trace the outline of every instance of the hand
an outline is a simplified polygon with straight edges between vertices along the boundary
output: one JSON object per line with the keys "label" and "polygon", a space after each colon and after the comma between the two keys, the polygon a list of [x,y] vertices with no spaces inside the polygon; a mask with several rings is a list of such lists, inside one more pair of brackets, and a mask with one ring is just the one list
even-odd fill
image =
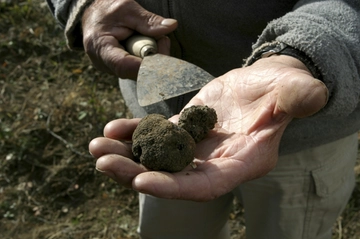
{"label": "hand", "polygon": [[[149,172],[142,166],[132,161],[131,145],[117,140],[131,140],[131,136],[140,119],[118,119],[107,124],[104,130],[105,137],[95,139],[89,144],[90,152],[98,159],[96,166],[98,170],[103,172],[121,184],[141,192],[164,198],[171,198],[204,201],[212,199],[229,192],[242,183],[263,176],[273,169],[277,162],[279,142],[286,127],[294,117],[304,117],[314,114],[326,105],[328,94],[327,88],[321,81],[314,79],[301,62],[294,58],[287,56],[274,56],[258,61],[251,66],[233,70],[209,83],[189,102],[188,106],[195,105],[208,105],[216,110],[218,117],[218,124],[203,141],[199,142],[196,149],[197,169],[188,168],[180,172],[172,174],[163,172]],[[176,121],[177,115],[169,120]]]}
{"label": "hand", "polygon": [[84,48],[90,59],[95,67],[105,72],[116,75],[121,78],[136,79],[141,60],[139,57],[132,56],[124,50],[124,47],[120,45],[119,41],[125,40],[135,32],[148,36],[154,37],[157,41],[159,54],[160,53],[169,55],[170,43],[169,39],[164,36],[177,28],[177,21],[173,19],[166,19],[153,13],[149,12],[144,9],[137,3],[133,0],[127,0],[109,1],[95,0],[85,11],[82,20],[83,40]]}

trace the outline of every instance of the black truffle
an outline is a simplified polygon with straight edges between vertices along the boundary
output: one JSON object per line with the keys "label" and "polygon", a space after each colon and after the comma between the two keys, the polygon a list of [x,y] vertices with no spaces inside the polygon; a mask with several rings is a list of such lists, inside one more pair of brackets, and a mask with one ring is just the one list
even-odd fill
{"label": "black truffle", "polygon": [[178,125],[186,130],[194,139],[196,143],[200,142],[208,134],[209,130],[213,129],[217,121],[217,117],[216,112],[213,108],[209,108],[208,106],[202,106],[198,105],[196,106],[192,106],[184,110],[180,116],[179,120]]}
{"label": "black truffle", "polygon": [[184,110],[180,116],[178,125],[174,124],[161,115],[157,114],[151,114],[143,118],[139,123],[133,134],[133,142],[132,149],[135,159],[139,161],[150,170],[173,172],[180,171],[192,162],[194,158],[196,143],[202,140],[207,134],[209,130],[213,129],[217,120],[217,116],[215,110],[206,106],[193,106]]}
{"label": "black truffle", "polygon": [[164,116],[157,114],[150,114],[142,119],[133,134],[133,143],[132,150],[135,157],[137,159],[146,167],[151,170],[160,171],[175,172],[180,171],[192,162],[194,158],[195,147],[196,145],[194,140],[187,131],[175,124],[167,120]]}

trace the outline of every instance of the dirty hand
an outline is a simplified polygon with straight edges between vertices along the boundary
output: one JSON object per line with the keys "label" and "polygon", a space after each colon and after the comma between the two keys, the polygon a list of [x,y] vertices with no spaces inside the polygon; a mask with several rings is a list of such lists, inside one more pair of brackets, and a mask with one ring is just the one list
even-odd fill
{"label": "dirty hand", "polygon": [[[109,176],[119,183],[141,192],[159,197],[204,201],[213,199],[229,192],[242,183],[265,175],[274,168],[278,158],[278,148],[281,137],[286,127],[293,118],[305,117],[314,114],[326,105],[328,94],[327,88],[321,81],[314,79],[303,64],[296,59],[288,56],[272,56],[255,62],[252,66],[233,70],[209,83],[189,102],[188,106],[195,105],[208,105],[216,110],[218,117],[218,124],[203,141],[199,142],[196,149],[197,168],[193,169],[189,168],[174,174],[162,172],[149,172],[142,166],[132,161],[131,145],[117,140],[129,140],[140,119],[121,119],[110,122],[104,129],[105,137],[95,139],[89,144],[90,152],[97,158],[97,169]],[[176,121],[176,116],[169,120]]]}
{"label": "dirty hand", "polygon": [[106,1],[96,0],[85,10],[82,19],[83,42],[85,51],[96,68],[105,72],[116,75],[122,78],[136,79],[137,74],[141,61],[139,57],[129,55],[120,44],[119,41],[123,41],[136,32],[144,35],[154,37],[157,41],[158,47],[158,51],[163,54],[169,54],[170,44],[169,39],[164,36],[177,28],[177,21],[173,19],[167,19],[143,9],[140,5],[133,0]]}

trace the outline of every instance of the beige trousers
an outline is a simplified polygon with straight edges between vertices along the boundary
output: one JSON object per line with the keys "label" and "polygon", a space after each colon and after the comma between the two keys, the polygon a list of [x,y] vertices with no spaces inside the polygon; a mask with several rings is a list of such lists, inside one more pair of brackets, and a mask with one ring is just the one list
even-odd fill
{"label": "beige trousers", "polygon": [[331,239],[331,231],[335,221],[346,205],[355,184],[354,167],[357,156],[358,142],[356,133],[338,141],[292,154],[279,157],[277,166],[267,175],[259,179],[242,184],[232,192],[210,202],[202,203],[187,201],[161,199],[146,195],[140,194],[140,217],[139,232],[142,239],[212,239],[229,238],[229,230],[227,226],[228,215],[231,210],[234,195],[238,197],[244,206],[247,239]]}

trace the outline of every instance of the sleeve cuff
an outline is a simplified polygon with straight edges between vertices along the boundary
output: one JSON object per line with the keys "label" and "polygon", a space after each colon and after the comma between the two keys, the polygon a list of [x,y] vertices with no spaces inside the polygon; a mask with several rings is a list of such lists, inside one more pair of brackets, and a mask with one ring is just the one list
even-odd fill
{"label": "sleeve cuff", "polygon": [[245,66],[247,66],[251,65],[256,61],[262,58],[270,57],[270,56],[275,54],[278,55],[286,55],[291,56],[301,61],[307,68],[315,78],[322,81],[322,75],[321,73],[314,63],[310,57],[309,57],[303,52],[297,49],[282,42],[276,41],[274,41],[269,43],[265,43],[258,48],[254,50],[254,51],[250,57],[246,60]]}
{"label": "sleeve cuff", "polygon": [[76,0],[78,1],[73,1],[70,6],[69,12],[69,16],[65,29],[65,35],[67,44],[70,49],[75,50],[83,50],[83,38],[81,24],[81,19],[84,12],[86,8],[90,5],[91,5],[94,0]]}

